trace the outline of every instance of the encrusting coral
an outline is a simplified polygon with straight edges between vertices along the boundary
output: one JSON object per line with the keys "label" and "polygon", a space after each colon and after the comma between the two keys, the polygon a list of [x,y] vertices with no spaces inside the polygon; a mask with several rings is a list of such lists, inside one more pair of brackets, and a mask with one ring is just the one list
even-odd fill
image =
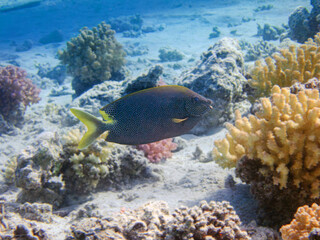
{"label": "encrusting coral", "polygon": [[[283,239],[286,240],[303,240],[314,239],[309,236],[314,229],[319,229],[320,227],[320,207],[315,203],[310,207],[306,205],[298,208],[298,209],[294,216],[295,219],[292,220],[290,224],[282,226],[280,230]],[[315,238],[315,239],[319,239],[320,238]]]}
{"label": "encrusting coral", "polygon": [[76,95],[79,95],[90,88],[94,85],[109,79],[119,72],[125,61],[124,57],[125,53],[120,43],[116,39],[114,35],[115,31],[111,30],[109,25],[103,22],[91,30],[85,27],[80,30],[80,34],[76,37],[71,39],[71,41],[67,42],[67,48],[62,51],[58,51],[59,58],[62,62],[62,63],[67,65],[67,70],[74,78],[72,82],[73,89],[76,91]]}
{"label": "encrusting coral", "polygon": [[18,119],[13,119],[10,116],[14,115],[16,111],[18,111],[21,106],[23,109],[22,115],[28,105],[39,102],[40,98],[39,97],[40,89],[37,88],[27,76],[27,72],[17,66],[9,65],[5,67],[0,67],[0,114],[2,114],[6,120],[12,122]]}
{"label": "encrusting coral", "polygon": [[[241,118],[240,113],[236,112],[235,126],[229,123],[226,124],[228,131],[225,139],[215,141],[215,147],[212,153],[215,159],[222,167],[237,167],[237,173],[243,181],[251,184],[251,190],[262,206],[266,209],[272,206],[280,211],[287,211],[288,216],[298,207],[320,197],[320,171],[319,167],[320,151],[319,145],[320,139],[320,106],[319,91],[315,89],[302,89],[295,94],[290,93],[290,89],[273,86],[271,100],[267,98],[261,98],[262,107],[260,111],[253,115]],[[280,218],[285,216],[280,214]]]}
{"label": "encrusting coral", "polygon": [[172,141],[174,139],[170,138],[168,139],[164,139],[159,141],[146,144],[142,144],[137,146],[137,149],[142,150],[147,158],[148,158],[150,162],[154,163],[158,163],[162,160],[172,157],[172,151],[177,149],[177,144]]}
{"label": "encrusting coral", "polygon": [[161,239],[172,240],[177,239],[196,240],[215,239],[219,240],[232,239],[239,239],[243,240],[250,239],[246,231],[241,230],[239,217],[227,202],[210,202],[202,201],[199,206],[195,206],[191,208],[183,207],[176,209],[174,213],[170,214],[169,208],[166,202],[160,201],[150,202],[135,210],[126,210],[112,217],[102,219],[96,218],[84,219],[79,223],[72,226],[73,239],[85,239],[82,237],[88,237],[88,239],[96,239],[90,236],[95,236],[102,239],[109,237],[113,239]]}
{"label": "encrusting coral", "polygon": [[320,34],[316,34],[314,42],[311,38],[304,44],[298,47],[292,45],[287,49],[281,49],[279,54],[274,54],[273,57],[269,57],[265,58],[263,63],[259,60],[255,62],[255,66],[250,74],[252,78],[249,82],[252,87],[256,90],[256,97],[269,96],[272,88],[275,84],[281,87],[289,87],[296,82],[304,83],[313,77],[320,78],[320,49],[319,40]]}

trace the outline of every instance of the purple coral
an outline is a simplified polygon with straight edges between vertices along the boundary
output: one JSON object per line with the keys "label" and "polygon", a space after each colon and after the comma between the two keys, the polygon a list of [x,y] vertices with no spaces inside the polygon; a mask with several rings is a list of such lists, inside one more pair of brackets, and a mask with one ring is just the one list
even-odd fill
{"label": "purple coral", "polygon": [[39,97],[40,89],[37,88],[27,76],[26,71],[16,66],[9,65],[5,67],[0,67],[0,112],[5,118],[9,116],[10,113],[18,108],[21,103],[25,108],[32,103],[37,103],[40,99]]}
{"label": "purple coral", "polygon": [[162,160],[169,158],[173,155],[171,151],[175,150],[177,148],[177,144],[173,142],[172,143],[173,138],[169,138],[167,139],[166,139],[151,143],[138,145],[136,149],[142,150],[145,154],[146,157],[153,163],[158,163]]}

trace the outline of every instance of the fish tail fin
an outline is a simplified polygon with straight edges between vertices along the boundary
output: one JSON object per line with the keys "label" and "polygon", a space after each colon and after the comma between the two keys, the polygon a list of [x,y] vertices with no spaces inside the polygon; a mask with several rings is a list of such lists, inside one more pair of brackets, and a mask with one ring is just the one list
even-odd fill
{"label": "fish tail fin", "polygon": [[91,144],[103,133],[108,130],[108,124],[107,124],[101,120],[94,116],[79,109],[73,108],[69,109],[81,122],[85,124],[88,130],[87,131],[82,138],[79,143],[78,148],[81,149],[88,147]]}

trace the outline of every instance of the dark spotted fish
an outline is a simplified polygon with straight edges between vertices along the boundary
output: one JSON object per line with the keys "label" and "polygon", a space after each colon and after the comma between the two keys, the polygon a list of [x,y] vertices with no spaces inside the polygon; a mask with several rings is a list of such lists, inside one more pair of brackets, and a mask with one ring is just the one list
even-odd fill
{"label": "dark spotted fish", "polygon": [[208,110],[212,108],[212,101],[200,95],[185,87],[173,85],[166,85],[147,89],[127,95],[105,106],[99,111],[103,118],[103,121],[94,116],[79,109],[73,108],[70,110],[75,116],[87,126],[88,130],[80,141],[79,146],[80,149],[87,147],[98,137],[107,130],[108,132],[106,141],[130,145],[144,144],[181,135],[186,133],[194,127]]}

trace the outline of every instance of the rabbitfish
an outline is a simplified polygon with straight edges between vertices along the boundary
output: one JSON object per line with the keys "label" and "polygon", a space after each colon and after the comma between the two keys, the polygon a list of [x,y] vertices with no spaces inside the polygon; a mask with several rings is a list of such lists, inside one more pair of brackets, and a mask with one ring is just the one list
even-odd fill
{"label": "rabbitfish", "polygon": [[81,140],[78,147],[81,149],[88,146],[105,131],[108,131],[106,141],[130,145],[144,144],[181,135],[186,133],[194,127],[208,110],[212,108],[212,101],[200,95],[185,87],[174,85],[167,85],[143,90],[125,96],[111,103],[100,109],[103,120],[98,119],[94,116],[79,109],[71,108],[71,112],[81,121],[87,126],[88,130]]}

